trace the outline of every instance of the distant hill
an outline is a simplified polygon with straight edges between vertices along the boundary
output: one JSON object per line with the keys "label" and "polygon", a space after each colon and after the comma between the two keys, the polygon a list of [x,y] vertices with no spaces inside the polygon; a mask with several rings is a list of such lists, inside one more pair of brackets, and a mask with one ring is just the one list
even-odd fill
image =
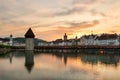
{"label": "distant hill", "polygon": [[[18,38],[13,38],[13,41],[16,42],[21,43],[25,43],[25,38],[21,37],[16,37]],[[36,38],[35,37],[35,42],[34,40],[36,47],[39,42],[45,42],[43,43],[47,42],[47,41]]]}

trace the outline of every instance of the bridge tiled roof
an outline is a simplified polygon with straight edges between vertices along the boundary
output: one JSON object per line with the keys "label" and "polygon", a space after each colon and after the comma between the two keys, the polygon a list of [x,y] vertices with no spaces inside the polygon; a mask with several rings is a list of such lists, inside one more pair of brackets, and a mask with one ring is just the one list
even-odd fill
{"label": "bridge tiled roof", "polygon": [[118,37],[118,35],[116,34],[101,34],[103,35],[99,36],[98,40],[102,40],[113,39],[117,39]]}

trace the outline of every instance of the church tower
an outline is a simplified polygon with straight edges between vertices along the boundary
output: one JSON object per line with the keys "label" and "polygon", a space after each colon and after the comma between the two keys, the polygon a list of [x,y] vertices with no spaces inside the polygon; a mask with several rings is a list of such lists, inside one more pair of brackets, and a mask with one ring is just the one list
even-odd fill
{"label": "church tower", "polygon": [[77,47],[78,43],[78,39],[76,35],[75,40],[75,44]]}
{"label": "church tower", "polygon": [[13,37],[11,33],[9,43],[10,46],[13,46],[13,38],[11,37]]}
{"label": "church tower", "polygon": [[64,36],[64,41],[67,41],[67,37],[66,32]]}
{"label": "church tower", "polygon": [[25,36],[26,40],[26,50],[34,50],[34,40],[35,36],[31,28],[28,28],[30,29],[26,32]]}

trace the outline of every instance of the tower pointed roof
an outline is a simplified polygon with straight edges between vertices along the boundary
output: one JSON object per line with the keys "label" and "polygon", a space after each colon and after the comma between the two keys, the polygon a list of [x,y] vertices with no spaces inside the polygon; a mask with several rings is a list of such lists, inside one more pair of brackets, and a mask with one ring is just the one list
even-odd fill
{"label": "tower pointed roof", "polygon": [[76,40],[77,38],[77,34],[75,38]]}
{"label": "tower pointed roof", "polygon": [[66,32],[64,36],[65,37],[67,37]]}
{"label": "tower pointed roof", "polygon": [[10,33],[10,37],[13,37],[12,33],[11,35]]}
{"label": "tower pointed roof", "polygon": [[26,32],[25,37],[26,38],[34,38],[35,36],[31,28],[28,28],[30,29]]}
{"label": "tower pointed roof", "polygon": [[25,64],[25,66],[29,73],[31,73],[32,69],[34,65],[35,64]]}

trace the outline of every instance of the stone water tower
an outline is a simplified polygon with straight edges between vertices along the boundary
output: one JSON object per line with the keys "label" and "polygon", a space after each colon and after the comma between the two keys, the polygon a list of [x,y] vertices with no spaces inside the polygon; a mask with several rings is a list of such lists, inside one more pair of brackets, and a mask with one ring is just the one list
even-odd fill
{"label": "stone water tower", "polygon": [[30,29],[26,32],[25,36],[26,40],[26,50],[34,50],[34,40],[35,36],[31,28],[28,28]]}

